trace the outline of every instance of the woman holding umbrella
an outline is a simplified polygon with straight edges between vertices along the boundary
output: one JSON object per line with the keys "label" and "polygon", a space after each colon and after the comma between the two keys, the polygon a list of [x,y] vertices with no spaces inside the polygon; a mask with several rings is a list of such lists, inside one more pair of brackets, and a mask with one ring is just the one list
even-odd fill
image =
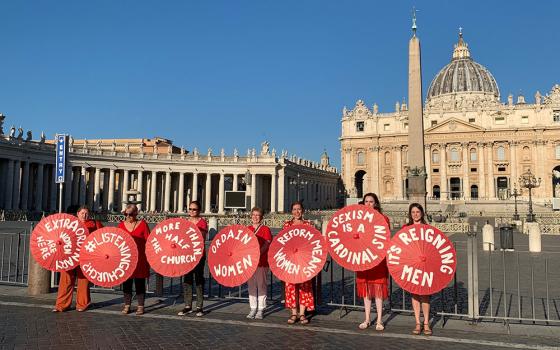
{"label": "woman holding umbrella", "polygon": [[[78,312],[82,312],[87,309],[91,302],[89,281],[84,275],[80,267],[79,266],[73,270],[60,272],[60,278],[56,303],[53,312],[62,312],[69,308],[72,302],[75,282],[77,278],[76,309]],[[88,228],[89,233],[91,233],[104,226],[98,221],[90,219],[90,212],[88,206],[81,206],[77,211],[77,219]]]}
{"label": "woman holding umbrella", "polygon": [[[184,291],[185,307],[178,314],[180,317],[192,312],[192,293],[193,278],[196,285],[197,300],[196,309],[196,316],[199,317],[203,316],[203,302],[204,284],[205,280],[204,277],[205,255],[203,255],[196,267],[184,276],[184,281],[183,285]],[[207,237],[208,229],[208,225],[205,219],[200,216],[200,212],[201,206],[199,202],[195,200],[190,202],[188,209],[189,216],[188,220],[196,225],[206,240]]]}
{"label": "woman holding umbrella", "polygon": [[[306,310],[313,311],[315,306],[311,280],[297,284],[285,283],[285,307],[291,309],[291,315],[287,322],[290,324],[294,324],[298,319],[301,324],[306,324],[310,322],[305,315]],[[302,202],[296,201],[291,205],[292,219],[284,223],[283,229],[295,225],[301,225],[301,224],[313,226],[311,222],[303,219],[304,208]],[[299,306],[299,319],[298,316],[298,304]]]}
{"label": "woman holding umbrella", "polygon": [[149,227],[145,221],[137,219],[138,211],[137,205],[129,201],[124,212],[125,220],[119,223],[118,228],[122,229],[126,232],[131,235],[135,242],[138,250],[138,260],[136,268],[132,276],[122,284],[124,299],[124,306],[122,312],[124,314],[130,313],[132,297],[132,286],[135,285],[136,296],[138,304],[136,315],[144,315],[144,306],[146,287],[146,279],[149,278],[150,268],[145,253],[145,249],[146,241],[150,233]]}
{"label": "woman holding umbrella", "polygon": [[[430,306],[430,295],[422,295],[412,294],[412,304],[415,317],[416,325],[412,333],[416,335],[420,334],[422,330],[420,320],[420,313],[421,309],[424,317],[423,330],[425,335],[431,335],[432,331],[429,324]],[[417,203],[413,203],[409,205],[408,218],[408,223],[402,227],[418,224],[427,224],[425,217],[425,211],[421,204]]]}
{"label": "woman holding umbrella", "polygon": [[263,210],[258,207],[253,207],[251,213],[252,224],[247,227],[257,236],[260,248],[260,257],[257,270],[247,282],[248,286],[249,295],[250,311],[246,318],[253,319],[262,319],[264,310],[266,308],[267,278],[267,274],[269,270],[268,266],[268,249],[272,240],[272,235],[269,227],[262,224],[263,216]]}
{"label": "woman holding umbrella", "polygon": [[[388,270],[385,258],[376,266],[368,270],[356,272],[356,280],[357,296],[364,298],[365,316],[365,320],[359,326],[360,329],[365,329],[369,327],[371,323],[371,309],[372,299],[375,299],[377,316],[376,325],[376,330],[380,331],[384,330],[384,326],[382,322],[383,301],[388,298]],[[380,201],[375,193],[366,193],[363,198],[363,204],[373,208],[381,213]],[[382,215],[389,226],[390,228],[389,218],[383,214]]]}

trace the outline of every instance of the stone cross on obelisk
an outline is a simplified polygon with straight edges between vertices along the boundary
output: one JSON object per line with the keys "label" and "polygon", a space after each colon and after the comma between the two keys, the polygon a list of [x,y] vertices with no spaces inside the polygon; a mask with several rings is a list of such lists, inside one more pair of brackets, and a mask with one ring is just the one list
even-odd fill
{"label": "stone cross on obelisk", "polygon": [[409,43],[409,74],[408,89],[409,107],[408,116],[409,120],[408,135],[408,160],[409,168],[407,176],[408,182],[408,196],[410,203],[420,203],[426,211],[426,172],[424,154],[424,132],[423,117],[422,94],[421,61],[420,43],[419,39],[416,35],[416,10],[413,8],[412,29],[413,35]]}

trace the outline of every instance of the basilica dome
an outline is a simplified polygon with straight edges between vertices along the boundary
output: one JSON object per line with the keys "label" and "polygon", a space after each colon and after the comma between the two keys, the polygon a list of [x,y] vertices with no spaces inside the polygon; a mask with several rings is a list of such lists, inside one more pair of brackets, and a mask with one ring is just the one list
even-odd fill
{"label": "basilica dome", "polygon": [[460,31],[458,43],[455,45],[451,62],[441,69],[432,81],[429,88],[427,96],[427,100],[441,96],[452,94],[481,94],[494,99],[499,99],[500,95],[498,86],[493,76],[488,69],[473,60],[470,56],[470,52],[467,44],[464,41]]}

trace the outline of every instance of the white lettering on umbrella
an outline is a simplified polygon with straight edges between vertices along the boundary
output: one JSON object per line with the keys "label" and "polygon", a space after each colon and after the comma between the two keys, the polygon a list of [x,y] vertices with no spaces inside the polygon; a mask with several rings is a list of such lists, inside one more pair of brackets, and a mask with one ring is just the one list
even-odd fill
{"label": "white lettering on umbrella", "polygon": [[95,281],[103,283],[112,282],[124,276],[126,271],[130,268],[131,260],[131,248],[123,238],[122,236],[112,232],[102,232],[100,241],[99,242],[95,236],[85,247],[86,251],[93,253],[99,246],[110,243],[119,248],[120,258],[118,267],[112,272],[99,271],[88,262],[82,265],[82,270]]}
{"label": "white lettering on umbrella", "polygon": [[215,254],[224,243],[228,240],[232,239],[241,241],[246,246],[252,239],[252,235],[246,233],[244,229],[238,229],[236,235],[232,229],[231,229],[226,233],[222,233],[218,238],[214,240],[210,250]]}
{"label": "white lettering on umbrella", "polygon": [[286,271],[289,274],[299,274],[300,268],[300,266],[294,263],[286,258],[286,253],[283,252],[284,247],[281,247],[276,253],[274,256],[274,259],[276,263],[276,266],[282,270]]}
{"label": "white lettering on umbrella", "polygon": [[196,261],[196,256],[197,255],[194,254],[190,255],[185,255],[171,256],[163,255],[159,261],[163,264],[167,264],[171,265],[178,264],[191,263]]}
{"label": "white lettering on umbrella", "polygon": [[242,275],[249,268],[253,266],[250,254],[242,258],[242,261],[238,261],[231,265],[224,265],[218,264],[214,267],[215,277],[226,277]]}
{"label": "white lettering on umbrella", "polygon": [[313,239],[313,235],[310,230],[309,230],[302,228],[298,228],[287,231],[282,236],[278,236],[277,241],[283,245],[284,245],[290,240],[294,237],[300,237],[309,240]]}
{"label": "white lettering on umbrella", "polygon": [[[359,251],[357,252],[349,250],[341,241],[338,237],[338,231],[331,231],[327,233],[327,236],[334,253],[340,258],[351,264],[368,264],[375,260],[379,258],[379,255],[373,253],[370,248],[367,248],[363,251]],[[381,245],[381,250],[384,245],[384,242],[379,242]],[[378,235],[384,239],[386,239],[384,236]],[[375,238],[372,240],[372,244],[375,240],[377,242]]]}
{"label": "white lettering on umbrella", "polygon": [[[411,267],[407,265],[404,265],[401,275],[401,280],[409,282],[413,284],[422,286],[423,287],[427,285],[431,288],[433,281],[433,272],[427,272],[417,268]],[[421,277],[421,280],[418,279]]]}
{"label": "white lettering on umbrella", "polygon": [[158,225],[158,227],[156,229],[155,234],[158,235],[162,233],[167,233],[168,231],[175,230],[179,230],[180,228],[180,222],[178,221],[174,222],[170,222],[164,225]]}
{"label": "white lettering on umbrella", "polygon": [[47,239],[46,241],[43,237],[44,236],[37,236],[37,245],[39,248],[41,252],[41,257],[44,261],[45,260],[50,257],[50,255],[56,252],[56,244],[54,240]]}
{"label": "white lettering on umbrella", "polygon": [[310,277],[314,275],[320,266],[316,265],[321,262],[321,259],[316,255],[318,255],[322,256],[323,254],[322,248],[320,240],[316,240],[312,242],[313,247],[312,250],[312,258],[308,266],[303,267],[303,273],[304,273],[306,277]]}
{"label": "white lettering on umbrella", "polygon": [[364,220],[369,222],[373,222],[374,218],[374,214],[369,211],[361,209],[357,209],[352,211],[339,214],[339,215],[332,218],[332,228],[336,228],[346,222],[353,220]]}

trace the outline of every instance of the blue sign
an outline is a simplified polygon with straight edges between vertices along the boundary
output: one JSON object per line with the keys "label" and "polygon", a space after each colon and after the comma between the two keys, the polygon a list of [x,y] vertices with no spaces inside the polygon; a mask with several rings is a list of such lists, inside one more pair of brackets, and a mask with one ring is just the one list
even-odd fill
{"label": "blue sign", "polygon": [[65,181],[66,158],[66,154],[67,136],[62,134],[63,135],[57,134],[56,139],[57,137],[56,146],[56,183],[64,183]]}

